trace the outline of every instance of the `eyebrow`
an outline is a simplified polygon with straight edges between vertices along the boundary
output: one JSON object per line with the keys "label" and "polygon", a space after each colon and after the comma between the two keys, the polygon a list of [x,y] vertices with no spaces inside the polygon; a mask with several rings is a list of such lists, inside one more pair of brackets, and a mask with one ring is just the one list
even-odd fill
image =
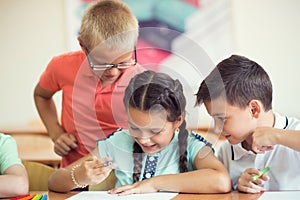
{"label": "eyebrow", "polygon": [[211,116],[225,116],[225,113],[213,113],[215,114],[211,114]]}

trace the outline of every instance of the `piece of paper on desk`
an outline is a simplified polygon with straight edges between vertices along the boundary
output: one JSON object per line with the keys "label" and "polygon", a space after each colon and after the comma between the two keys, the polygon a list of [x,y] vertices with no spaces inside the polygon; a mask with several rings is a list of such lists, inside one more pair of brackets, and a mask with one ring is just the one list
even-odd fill
{"label": "piece of paper on desk", "polygon": [[107,193],[107,191],[84,191],[67,199],[68,200],[100,200],[98,199],[105,200],[152,200],[156,199],[163,200],[168,200],[176,196],[179,193],[159,192],[155,193],[137,194],[133,194],[124,196],[112,195]]}
{"label": "piece of paper on desk", "polygon": [[265,192],[260,196],[259,200],[299,200],[300,198],[300,191],[281,191],[279,192]]}

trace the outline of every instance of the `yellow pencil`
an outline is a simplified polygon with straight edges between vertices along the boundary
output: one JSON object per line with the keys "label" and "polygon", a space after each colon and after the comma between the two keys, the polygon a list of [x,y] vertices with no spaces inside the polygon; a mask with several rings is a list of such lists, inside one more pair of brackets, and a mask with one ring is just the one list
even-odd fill
{"label": "yellow pencil", "polygon": [[34,196],[31,200],[40,200],[41,199],[43,195],[42,194],[38,194]]}

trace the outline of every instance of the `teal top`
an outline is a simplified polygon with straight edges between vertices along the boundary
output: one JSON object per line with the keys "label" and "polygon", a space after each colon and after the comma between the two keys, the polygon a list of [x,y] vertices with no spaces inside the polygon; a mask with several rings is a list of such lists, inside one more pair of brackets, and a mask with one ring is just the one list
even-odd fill
{"label": "teal top", "polygon": [[22,163],[18,155],[17,146],[15,140],[11,136],[0,133],[0,175],[4,173],[10,166],[17,164],[22,164]]}
{"label": "teal top", "polygon": [[[114,171],[117,179],[116,187],[127,184],[133,184],[133,177],[132,179],[134,161],[133,156],[133,149],[134,139],[130,135],[128,130],[124,130],[120,129],[105,139],[97,141],[98,150],[101,157],[112,157],[113,161],[117,166]],[[173,138],[169,144],[163,149],[159,152],[154,154],[158,156],[158,160],[156,168],[155,175],[170,174],[176,174],[180,173],[178,160],[179,160],[178,136],[178,132],[175,132]],[[207,145],[212,146],[206,140],[197,133],[192,132],[188,134],[187,150],[188,170],[190,171],[195,170],[194,165],[193,165],[195,157],[201,148]],[[142,167],[140,179],[141,181],[143,175],[147,154],[143,153]]]}

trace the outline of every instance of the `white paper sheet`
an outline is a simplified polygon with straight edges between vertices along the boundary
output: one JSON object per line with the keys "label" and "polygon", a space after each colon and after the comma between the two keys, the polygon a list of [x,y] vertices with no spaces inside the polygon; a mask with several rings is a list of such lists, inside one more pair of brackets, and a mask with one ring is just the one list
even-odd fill
{"label": "white paper sheet", "polygon": [[299,200],[300,198],[300,191],[281,191],[279,192],[265,192],[260,196],[259,200]]}
{"label": "white paper sheet", "polygon": [[112,195],[107,193],[107,191],[84,191],[67,199],[68,200],[100,200],[98,199],[105,200],[153,200],[157,199],[162,200],[168,200],[176,196],[179,193],[159,192],[155,193],[137,194],[128,195],[124,196]]}

